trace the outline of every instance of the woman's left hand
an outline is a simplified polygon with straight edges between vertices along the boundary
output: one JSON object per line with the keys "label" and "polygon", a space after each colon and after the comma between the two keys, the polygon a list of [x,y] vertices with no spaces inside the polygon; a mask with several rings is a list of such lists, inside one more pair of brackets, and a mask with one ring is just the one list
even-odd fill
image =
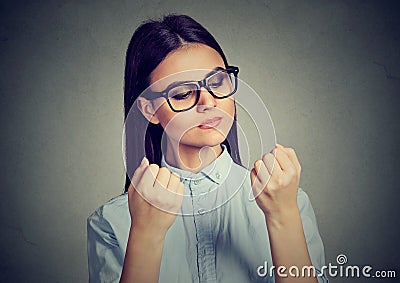
{"label": "woman's left hand", "polygon": [[298,212],[297,199],[297,195],[301,171],[301,167],[295,152],[293,148],[286,148],[276,143],[275,149],[270,152],[263,155],[261,159],[255,161],[254,166],[250,173],[252,190],[258,205],[264,213],[267,219],[274,219],[279,221],[294,212]]}

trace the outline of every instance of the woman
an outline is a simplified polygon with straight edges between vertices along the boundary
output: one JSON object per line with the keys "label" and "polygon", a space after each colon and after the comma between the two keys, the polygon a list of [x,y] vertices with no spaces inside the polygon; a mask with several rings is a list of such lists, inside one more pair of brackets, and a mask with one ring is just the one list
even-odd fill
{"label": "woman", "polygon": [[[305,192],[299,186],[301,168],[294,150],[277,144],[273,151],[265,154],[256,162],[250,172],[241,165],[237,139],[235,96],[237,85],[238,68],[229,65],[220,46],[209,32],[192,18],[182,15],[167,15],[160,21],[149,21],[141,25],[134,33],[127,51],[125,73],[125,88],[126,154],[127,172],[125,192],[97,209],[88,219],[88,248],[89,282],[197,282],[328,282],[320,271],[324,264],[324,250],[311,204]],[[301,276],[301,269],[313,265],[320,276]],[[255,201],[249,200],[248,191],[254,192]]]}

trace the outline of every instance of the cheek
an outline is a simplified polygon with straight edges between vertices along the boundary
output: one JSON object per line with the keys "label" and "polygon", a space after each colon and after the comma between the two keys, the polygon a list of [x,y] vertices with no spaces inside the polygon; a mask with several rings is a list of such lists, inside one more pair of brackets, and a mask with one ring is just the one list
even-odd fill
{"label": "cheek", "polygon": [[221,106],[221,110],[223,111],[224,117],[224,121],[222,125],[221,124],[221,129],[224,135],[228,135],[227,134],[231,128],[234,120],[235,112],[235,107],[234,100],[232,99],[226,99],[228,100],[224,101],[224,105]]}
{"label": "cheek", "polygon": [[235,114],[235,101],[233,99],[229,99],[229,112],[231,117],[233,118]]}
{"label": "cheek", "polygon": [[197,122],[195,119],[194,115],[192,115],[188,112],[183,112],[181,113],[177,112],[172,114],[169,112],[162,116],[163,117],[160,121],[160,123],[164,129],[165,133],[171,138],[175,140],[180,140],[183,135],[192,128],[197,127]]}
{"label": "cheek", "polygon": [[222,112],[227,119],[229,119],[233,120],[235,113],[235,103],[233,99],[228,98],[221,103],[220,108]]}

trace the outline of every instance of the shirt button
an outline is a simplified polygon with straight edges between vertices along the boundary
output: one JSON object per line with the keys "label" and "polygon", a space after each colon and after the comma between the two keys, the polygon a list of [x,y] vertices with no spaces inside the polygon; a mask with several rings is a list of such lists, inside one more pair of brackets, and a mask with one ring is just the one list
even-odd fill
{"label": "shirt button", "polygon": [[198,209],[198,213],[201,215],[202,215],[207,211],[203,208],[199,208],[201,209]]}
{"label": "shirt button", "polygon": [[194,179],[194,184],[197,185],[201,182],[200,181],[196,179],[195,181]]}
{"label": "shirt button", "polygon": [[218,171],[215,175],[217,179],[220,179],[221,176],[219,172]]}

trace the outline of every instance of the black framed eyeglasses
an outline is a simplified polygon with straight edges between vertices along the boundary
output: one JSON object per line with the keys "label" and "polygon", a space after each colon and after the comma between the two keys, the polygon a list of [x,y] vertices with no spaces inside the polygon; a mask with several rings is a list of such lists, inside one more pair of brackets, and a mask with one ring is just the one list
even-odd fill
{"label": "black framed eyeglasses", "polygon": [[237,76],[239,71],[239,68],[235,66],[227,66],[226,69],[219,67],[215,68],[212,72],[208,73],[204,79],[200,81],[185,81],[175,82],[169,85],[164,91],[158,92],[150,91],[143,96],[149,99],[154,99],[160,97],[164,97],[167,101],[171,109],[175,112],[181,112],[189,110],[195,106],[198,103],[200,96],[202,86],[215,98],[220,99],[226,98],[234,94],[237,90],[238,80]]}

